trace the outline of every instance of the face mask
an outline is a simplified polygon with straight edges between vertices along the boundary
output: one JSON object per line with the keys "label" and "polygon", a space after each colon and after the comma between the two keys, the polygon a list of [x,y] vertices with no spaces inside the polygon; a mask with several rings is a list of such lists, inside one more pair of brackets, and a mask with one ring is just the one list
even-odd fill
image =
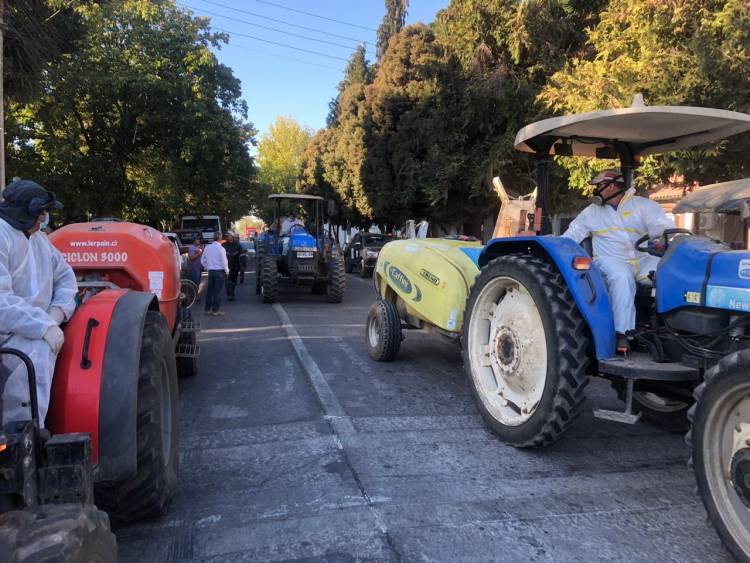
{"label": "face mask", "polygon": [[45,212],[45,218],[41,224],[39,229],[43,231],[48,226],[50,218],[49,212]]}

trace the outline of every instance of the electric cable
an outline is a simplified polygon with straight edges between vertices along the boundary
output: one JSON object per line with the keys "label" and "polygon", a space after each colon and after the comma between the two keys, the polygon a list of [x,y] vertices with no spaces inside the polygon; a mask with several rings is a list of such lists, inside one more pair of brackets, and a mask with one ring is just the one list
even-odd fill
{"label": "electric cable", "polygon": [[[201,9],[185,4],[177,3],[178,6],[194,10],[199,10],[213,16],[227,19],[248,25],[275,32],[300,38],[339,47],[349,50],[353,49],[354,47],[326,40],[286,31],[256,23],[226,16],[209,10]],[[242,35],[240,32],[231,32],[227,30],[222,30],[228,33],[234,33],[238,35]]]}
{"label": "electric cable", "polygon": [[376,32],[378,30],[371,28],[352,23],[339,20],[293,8],[272,2],[265,0],[255,0],[257,2],[269,5],[293,12],[294,12],[325,20],[362,29]]}
{"label": "electric cable", "polygon": [[283,24],[288,26],[306,30],[342,39],[353,41],[359,43],[368,43],[367,41],[337,34],[293,23],[280,19],[267,16],[250,11],[237,8],[224,4],[210,0],[199,0],[205,3],[237,12],[253,16],[258,18]]}

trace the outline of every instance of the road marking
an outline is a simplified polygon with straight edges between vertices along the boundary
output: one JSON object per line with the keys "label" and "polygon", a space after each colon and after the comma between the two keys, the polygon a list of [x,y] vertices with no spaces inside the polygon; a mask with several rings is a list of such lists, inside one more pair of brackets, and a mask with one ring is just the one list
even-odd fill
{"label": "road marking", "polygon": [[319,367],[310,354],[281,304],[275,303],[273,307],[285,330],[300,363],[307,374],[310,381],[327,418],[345,433],[354,434],[354,427],[342,407]]}
{"label": "road marking", "polygon": [[321,370],[310,354],[282,305],[274,302],[273,307],[279,318],[285,330],[300,363],[307,374],[315,392],[334,433],[334,440],[352,474],[362,496],[372,515],[379,530],[397,562],[402,561],[395,544],[381,513],[377,509],[373,500],[366,490],[357,471],[352,464],[347,449],[347,441],[351,447],[351,440],[355,432],[352,422],[345,412],[326,380]]}

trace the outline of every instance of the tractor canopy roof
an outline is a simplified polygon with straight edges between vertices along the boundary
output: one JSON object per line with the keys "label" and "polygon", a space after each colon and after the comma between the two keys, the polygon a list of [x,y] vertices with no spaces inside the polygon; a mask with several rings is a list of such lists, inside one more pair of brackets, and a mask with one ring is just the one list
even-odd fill
{"label": "tractor canopy roof", "polygon": [[534,153],[548,153],[565,156],[586,156],[604,158],[617,158],[614,148],[626,146],[632,156],[662,153],[717,141],[736,134],[750,130],[750,115],[743,113],[718,109],[683,106],[645,106],[641,94],[636,94],[631,107],[607,110],[549,118],[526,126],[517,133],[514,145],[517,150]]}
{"label": "tractor canopy roof", "polygon": [[734,214],[742,214],[743,210],[750,204],[750,177],[737,180],[713,184],[700,187],[683,198],[673,209],[673,213],[705,213],[710,212]]}
{"label": "tractor canopy roof", "polygon": [[318,196],[305,194],[283,193],[277,194],[272,194],[268,196],[269,200],[310,200],[324,201],[324,197]]}

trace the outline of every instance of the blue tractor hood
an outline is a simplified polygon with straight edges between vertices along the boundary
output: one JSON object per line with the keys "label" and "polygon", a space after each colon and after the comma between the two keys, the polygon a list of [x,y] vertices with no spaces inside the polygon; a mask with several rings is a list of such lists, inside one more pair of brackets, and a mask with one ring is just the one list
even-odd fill
{"label": "blue tractor hood", "polygon": [[291,249],[298,249],[302,248],[313,249],[317,247],[315,238],[304,230],[300,228],[294,228],[290,238],[289,247]]}
{"label": "blue tractor hood", "polygon": [[690,236],[676,239],[660,262],[656,276],[656,293],[658,312],[665,313],[681,307],[706,307],[745,312],[750,312],[750,251],[731,251],[728,246],[701,236]]}

